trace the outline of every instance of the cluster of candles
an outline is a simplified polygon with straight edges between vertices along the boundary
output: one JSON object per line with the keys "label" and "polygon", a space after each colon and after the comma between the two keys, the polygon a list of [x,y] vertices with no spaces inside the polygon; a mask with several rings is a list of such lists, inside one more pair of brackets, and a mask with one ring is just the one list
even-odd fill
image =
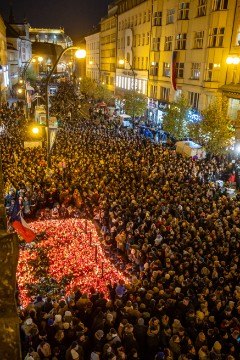
{"label": "cluster of candles", "polygon": [[39,268],[46,265],[41,263],[41,258],[38,257],[39,247],[47,258],[47,275],[53,279],[60,285],[63,278],[69,278],[64,290],[68,296],[77,286],[82,293],[89,293],[91,287],[108,295],[107,285],[111,283],[119,282],[119,280],[127,281],[124,275],[118,270],[114,266],[104,252],[95,227],[92,222],[84,219],[73,219],[53,220],[36,221],[31,223],[31,227],[37,234],[41,233],[45,233],[43,240],[35,243],[27,244],[20,249],[18,266],[17,271],[17,279],[21,300],[24,307],[29,303],[30,299],[28,288],[26,285],[33,285],[37,289],[39,285],[44,285],[44,279],[37,275]]}

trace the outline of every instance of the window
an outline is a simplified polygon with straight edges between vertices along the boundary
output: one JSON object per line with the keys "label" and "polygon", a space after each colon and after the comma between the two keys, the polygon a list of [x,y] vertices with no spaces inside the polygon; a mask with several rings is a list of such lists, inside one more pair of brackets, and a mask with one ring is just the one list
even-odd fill
{"label": "window", "polygon": [[178,50],[185,50],[186,48],[186,44],[187,34],[185,33],[181,34],[177,34],[176,39],[176,47],[174,47]]}
{"label": "window", "polygon": [[145,65],[146,65],[145,69],[148,69],[148,57],[146,57],[145,60]]}
{"label": "window", "polygon": [[161,75],[168,77],[170,77],[170,64],[165,62],[163,62],[163,74]]}
{"label": "window", "polygon": [[173,36],[166,36],[165,39],[164,50],[167,51],[172,51],[172,48]]}
{"label": "window", "polygon": [[175,77],[178,78],[183,78],[184,76],[184,63],[176,63],[175,72]]}
{"label": "window", "polygon": [[206,81],[210,82],[211,81],[213,80],[213,72],[214,64],[212,63],[208,63],[208,65],[206,75]]}
{"label": "window", "polygon": [[189,103],[192,107],[196,109],[198,108],[199,98],[199,93],[192,92],[188,92],[188,95]]}
{"label": "window", "polygon": [[174,19],[175,9],[167,9],[167,15],[166,24],[170,24],[174,23]]}
{"label": "window", "polygon": [[143,32],[142,37],[142,46],[146,45],[145,44],[145,34]]}
{"label": "window", "polygon": [[154,14],[153,25],[156,26],[161,26],[162,24],[162,12],[155,12]]}
{"label": "window", "polygon": [[136,36],[138,35],[134,35],[133,38],[133,47],[136,47]]}
{"label": "window", "polygon": [[147,32],[146,46],[147,44],[148,46],[150,39],[150,32]]}
{"label": "window", "polygon": [[130,46],[130,36],[127,36],[127,46]]}
{"label": "window", "polygon": [[160,37],[156,38],[153,38],[152,43],[152,51],[159,51],[160,49]]}
{"label": "window", "polygon": [[144,57],[142,57],[141,60],[141,69],[144,69]]}
{"label": "window", "polygon": [[142,22],[142,15],[140,12],[138,15],[138,24],[141,24]]}
{"label": "window", "polygon": [[151,98],[155,98],[156,100],[157,96],[157,86],[155,85],[151,85],[150,88],[150,96]]}
{"label": "window", "polygon": [[189,3],[181,2],[180,4],[179,2],[178,13],[178,20],[188,20],[189,10]]}
{"label": "window", "polygon": [[123,30],[121,28],[121,22],[119,22],[118,28],[119,26],[119,31]]}
{"label": "window", "polygon": [[207,0],[198,0],[197,16],[199,16],[197,17],[206,16],[207,8]]}
{"label": "window", "polygon": [[138,39],[137,46],[140,46],[141,44],[141,34],[138,34],[137,37]]}
{"label": "window", "polygon": [[240,31],[237,35],[237,46],[240,46]]}
{"label": "window", "polygon": [[221,47],[223,46],[223,42],[224,36],[225,28],[211,28],[209,34],[209,42],[208,46],[211,47]]}
{"label": "window", "polygon": [[194,47],[195,49],[199,49],[203,48],[203,47],[204,31],[197,31],[199,32],[195,32],[194,41]]}
{"label": "window", "polygon": [[160,97],[162,100],[169,101],[170,92],[170,88],[162,87],[160,89]]}
{"label": "window", "polygon": [[137,26],[137,23],[138,17],[136,13],[135,18],[134,25]]}
{"label": "window", "polygon": [[191,75],[191,79],[198,80],[200,77],[200,71],[201,63],[192,63]]}
{"label": "window", "polygon": [[228,0],[214,0],[212,6],[212,10],[215,11],[223,10],[227,10],[228,6]]}
{"label": "window", "polygon": [[143,23],[147,22],[146,21],[147,16],[147,12],[145,11],[144,10],[143,19]]}
{"label": "window", "polygon": [[152,62],[150,68],[150,75],[153,76],[158,76],[158,66],[159,66],[158,62]]}
{"label": "window", "polygon": [[116,71],[115,66],[115,64],[111,63],[110,66],[110,70],[111,72],[115,72]]}
{"label": "window", "polygon": [[148,17],[147,21],[149,22],[151,19],[151,10],[148,10]]}

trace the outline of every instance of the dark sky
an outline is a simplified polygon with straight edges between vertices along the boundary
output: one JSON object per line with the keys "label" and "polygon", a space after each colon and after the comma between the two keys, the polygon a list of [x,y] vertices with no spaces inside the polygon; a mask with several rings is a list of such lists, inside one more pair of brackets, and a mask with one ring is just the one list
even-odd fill
{"label": "dark sky", "polygon": [[114,0],[0,0],[0,13],[4,19],[8,20],[10,5],[12,6],[14,17],[16,22],[23,22],[24,17],[26,17],[31,26],[34,27],[58,28],[62,27],[65,29],[65,33],[71,37],[75,41],[79,40],[97,26],[102,17],[108,14],[107,13],[108,4],[112,3]]}

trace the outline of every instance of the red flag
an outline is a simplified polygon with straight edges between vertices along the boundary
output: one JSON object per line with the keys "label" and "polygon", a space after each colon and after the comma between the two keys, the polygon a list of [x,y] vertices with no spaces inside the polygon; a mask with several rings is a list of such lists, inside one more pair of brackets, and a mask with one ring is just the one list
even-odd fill
{"label": "red flag", "polygon": [[23,226],[23,224],[19,221],[16,220],[11,223],[12,226],[16,231],[25,241],[29,243],[33,241],[36,237],[36,235],[30,228]]}

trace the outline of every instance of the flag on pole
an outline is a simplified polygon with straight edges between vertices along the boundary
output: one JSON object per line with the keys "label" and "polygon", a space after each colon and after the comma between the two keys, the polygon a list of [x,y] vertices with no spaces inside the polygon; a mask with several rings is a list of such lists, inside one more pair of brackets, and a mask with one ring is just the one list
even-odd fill
{"label": "flag on pole", "polygon": [[175,91],[177,90],[176,81],[176,69],[177,55],[177,51],[173,51],[172,54],[172,58],[171,75],[171,80],[172,86]]}
{"label": "flag on pole", "polygon": [[14,204],[13,208],[10,214],[10,219],[11,225],[16,231],[25,241],[29,243],[33,241],[36,237],[36,235],[23,218],[21,214],[21,211],[19,202],[19,198],[17,197]]}

